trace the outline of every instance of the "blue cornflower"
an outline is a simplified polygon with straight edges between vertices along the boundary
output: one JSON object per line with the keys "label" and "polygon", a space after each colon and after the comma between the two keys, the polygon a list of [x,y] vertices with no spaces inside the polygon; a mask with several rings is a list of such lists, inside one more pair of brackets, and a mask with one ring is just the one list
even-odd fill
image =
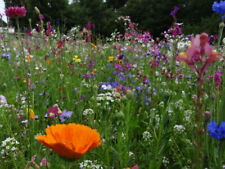
{"label": "blue cornflower", "polygon": [[208,131],[210,132],[209,136],[210,136],[217,139],[218,140],[224,139],[225,137],[225,122],[223,122],[219,125],[221,126],[219,128],[216,122],[217,121],[212,121],[214,122],[210,122],[208,125]]}
{"label": "blue cornflower", "polygon": [[70,118],[71,118],[72,114],[72,112],[70,111],[67,112],[66,110],[63,110],[62,115],[59,116],[60,121],[63,122]]}
{"label": "blue cornflower", "polygon": [[225,1],[220,1],[219,4],[216,0],[213,4],[212,9],[214,11],[221,15],[223,15],[222,18],[224,18],[225,17],[224,13],[225,15]]}
{"label": "blue cornflower", "polygon": [[210,122],[208,125],[208,132],[210,132],[209,136],[210,136],[217,139],[218,140],[220,140],[218,133],[219,129],[217,124],[216,121],[212,121],[214,122]]}

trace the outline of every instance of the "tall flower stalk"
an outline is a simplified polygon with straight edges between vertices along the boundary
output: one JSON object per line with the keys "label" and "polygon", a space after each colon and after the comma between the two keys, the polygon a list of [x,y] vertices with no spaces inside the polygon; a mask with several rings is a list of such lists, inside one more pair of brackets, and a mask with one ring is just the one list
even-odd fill
{"label": "tall flower stalk", "polygon": [[204,132],[204,124],[203,126],[204,120],[202,106],[203,105],[202,98],[204,91],[203,85],[205,80],[204,76],[210,64],[216,61],[218,57],[221,57],[221,55],[213,49],[209,42],[208,34],[204,33],[200,34],[199,36],[199,34],[194,37],[192,37],[192,46],[188,48],[186,52],[183,52],[179,54],[177,60],[179,61],[183,61],[196,73],[197,77],[196,83],[197,89],[197,97],[195,101],[195,107],[196,105],[195,114],[195,122],[196,126],[195,131],[195,142],[196,150],[199,150],[197,156],[197,160],[193,165],[194,168],[202,167],[201,161],[203,160],[203,151],[202,146],[204,142],[203,134]]}

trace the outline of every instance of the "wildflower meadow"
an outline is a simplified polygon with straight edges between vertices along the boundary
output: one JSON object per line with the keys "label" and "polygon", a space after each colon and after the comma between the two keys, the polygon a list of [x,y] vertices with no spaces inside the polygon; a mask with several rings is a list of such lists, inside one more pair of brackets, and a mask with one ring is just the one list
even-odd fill
{"label": "wildflower meadow", "polygon": [[218,35],[211,35],[206,32],[187,35],[183,34],[182,29],[185,25],[177,23],[176,16],[180,8],[175,6],[167,16],[173,18],[172,26],[163,32],[161,38],[153,38],[150,32],[138,29],[138,25],[128,16],[119,16],[116,21],[121,22],[125,28],[125,33],[114,31],[110,37],[101,38],[94,33],[95,24],[89,21],[86,27],[75,26],[69,31],[65,33],[44,18],[45,14],[35,6],[34,12],[39,20],[35,28],[31,26],[26,32],[22,31],[20,23],[27,14],[26,7],[12,6],[6,9],[5,14],[9,19],[15,19],[16,25],[16,33],[10,33],[5,30],[0,34],[0,156],[2,169],[168,169],[220,169],[225,168],[225,110],[225,89],[224,85],[225,75],[225,40],[223,36],[225,5],[225,1],[215,2],[212,7],[213,11],[221,15],[221,22],[218,28]]}

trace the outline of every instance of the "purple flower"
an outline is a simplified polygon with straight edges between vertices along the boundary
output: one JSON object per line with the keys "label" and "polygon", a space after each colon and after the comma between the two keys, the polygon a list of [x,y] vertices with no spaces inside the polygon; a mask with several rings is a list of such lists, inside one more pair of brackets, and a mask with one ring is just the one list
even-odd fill
{"label": "purple flower", "polygon": [[120,81],[125,81],[126,77],[122,71],[119,75],[120,77]]}
{"label": "purple flower", "polygon": [[44,20],[44,15],[42,14],[39,15],[40,20],[44,21],[42,20]]}
{"label": "purple flower", "polygon": [[88,74],[83,74],[83,77],[87,79],[90,79],[90,75]]}
{"label": "purple flower", "polygon": [[49,168],[48,165],[48,164],[45,156],[41,161],[40,164],[40,166],[44,166],[48,168]]}
{"label": "purple flower", "polygon": [[3,53],[2,56],[3,58],[10,59],[11,57],[11,53]]}
{"label": "purple flower", "polygon": [[176,14],[176,13],[179,9],[179,7],[175,6],[174,5],[174,10],[172,10],[170,14],[171,16]]}
{"label": "purple flower", "polygon": [[70,118],[71,118],[72,114],[72,112],[71,111],[67,112],[66,110],[63,110],[62,115],[59,116],[60,121],[63,122]]}
{"label": "purple flower", "polygon": [[89,69],[92,69],[94,65],[94,62],[91,60],[88,65]]}

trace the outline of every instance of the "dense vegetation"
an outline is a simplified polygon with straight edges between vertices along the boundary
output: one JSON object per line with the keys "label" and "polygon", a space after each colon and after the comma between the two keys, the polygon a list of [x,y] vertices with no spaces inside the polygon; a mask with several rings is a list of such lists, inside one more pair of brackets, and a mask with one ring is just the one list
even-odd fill
{"label": "dense vegetation", "polygon": [[[217,26],[220,20],[217,14],[212,12],[212,5],[215,0],[208,0],[207,3],[203,0],[162,0],[107,0],[104,2],[101,0],[80,0],[78,1],[74,0],[72,4],[68,5],[68,0],[5,0],[6,4],[6,7],[11,6],[25,6],[28,12],[25,21],[22,21],[24,26],[29,27],[28,19],[32,18],[32,25],[36,24],[38,20],[37,15],[33,12],[36,5],[45,17],[45,21],[51,21],[54,26],[59,26],[62,31],[68,30],[72,27],[77,25],[84,26],[90,21],[96,25],[95,32],[104,36],[108,36],[117,28],[122,32],[124,28],[120,24],[115,22],[115,19],[119,16],[130,16],[132,21],[138,23],[141,30],[146,30],[150,31],[154,38],[161,36],[161,32],[165,31],[172,23],[172,19],[169,15],[174,6],[178,6],[180,9],[177,15],[178,22],[184,23],[184,33],[187,34],[196,33],[206,31],[212,34],[217,34]],[[16,23],[12,21],[12,23]]]}

